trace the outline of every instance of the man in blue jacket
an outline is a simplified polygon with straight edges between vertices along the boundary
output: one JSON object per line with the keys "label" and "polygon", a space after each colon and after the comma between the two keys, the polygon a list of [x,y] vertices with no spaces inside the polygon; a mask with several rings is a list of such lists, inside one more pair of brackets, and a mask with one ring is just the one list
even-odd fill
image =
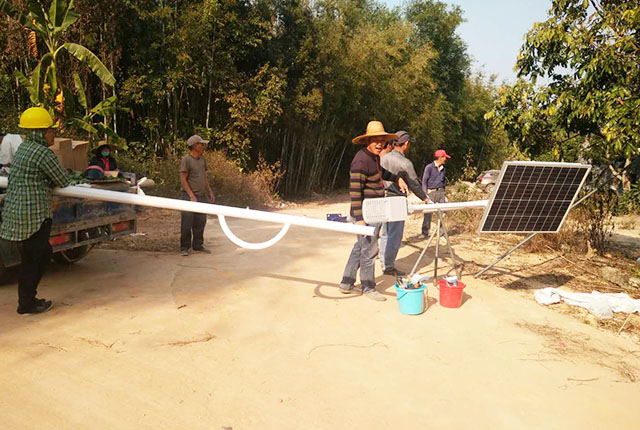
{"label": "man in blue jacket", "polygon": [[[447,200],[445,196],[446,174],[445,163],[447,159],[452,158],[442,149],[438,149],[434,155],[434,161],[426,166],[424,172],[422,180],[422,186],[423,190],[427,195],[431,203],[443,203]],[[428,238],[429,234],[431,219],[431,213],[425,213],[422,226],[422,236]]]}

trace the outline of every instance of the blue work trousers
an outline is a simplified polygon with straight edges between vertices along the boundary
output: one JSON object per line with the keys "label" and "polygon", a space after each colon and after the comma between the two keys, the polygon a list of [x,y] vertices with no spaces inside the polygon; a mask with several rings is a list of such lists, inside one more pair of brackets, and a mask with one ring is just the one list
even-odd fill
{"label": "blue work trousers", "polygon": [[403,236],[405,221],[397,221],[395,222],[389,222],[383,224],[380,242],[380,257],[384,271],[395,269],[395,262],[399,249],[400,249]]}

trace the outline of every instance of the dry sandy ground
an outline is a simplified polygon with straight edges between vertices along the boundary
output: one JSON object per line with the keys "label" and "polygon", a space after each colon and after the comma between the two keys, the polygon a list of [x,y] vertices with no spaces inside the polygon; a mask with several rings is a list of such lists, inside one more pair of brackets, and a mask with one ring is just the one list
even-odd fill
{"label": "dry sandy ground", "polygon": [[[47,314],[27,317],[16,315],[16,280],[0,287],[0,429],[335,429],[339,428],[370,429],[476,428],[499,429],[637,429],[640,418],[640,346],[624,333],[619,335],[589,326],[572,317],[534,303],[530,295],[496,287],[493,283],[468,277],[464,303],[460,309],[446,309],[437,304],[437,291],[429,286],[429,309],[421,316],[405,316],[398,311],[390,277],[379,276],[379,289],[390,299],[382,304],[359,296],[341,296],[336,287],[354,239],[348,235],[295,227],[276,247],[257,252],[238,249],[225,238],[212,218],[205,234],[214,254],[182,257],[173,253],[96,249],[84,260],[72,267],[52,266],[40,285],[41,296],[53,299],[57,306]],[[274,235],[278,228],[238,220],[229,222],[240,237],[256,241]],[[347,203],[326,205],[310,204],[287,211],[321,217],[330,212],[347,212]],[[406,245],[400,252],[399,267],[409,269],[419,249]],[[465,260],[476,259],[475,264],[488,264],[494,255],[480,252],[471,257],[458,251]]]}

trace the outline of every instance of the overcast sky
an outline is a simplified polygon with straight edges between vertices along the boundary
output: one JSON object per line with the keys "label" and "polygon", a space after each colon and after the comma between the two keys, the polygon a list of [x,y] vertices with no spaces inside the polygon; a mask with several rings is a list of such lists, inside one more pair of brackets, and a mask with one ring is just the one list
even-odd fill
{"label": "overcast sky", "polygon": [[[531,28],[534,22],[544,21],[551,6],[551,0],[445,0],[445,3],[456,4],[462,8],[466,22],[459,27],[458,32],[467,45],[469,54],[473,57],[473,71],[482,70],[486,75],[498,74],[498,84],[504,80],[511,81],[515,80],[515,74],[512,70],[525,35]],[[391,7],[402,5],[404,0],[377,0]]]}

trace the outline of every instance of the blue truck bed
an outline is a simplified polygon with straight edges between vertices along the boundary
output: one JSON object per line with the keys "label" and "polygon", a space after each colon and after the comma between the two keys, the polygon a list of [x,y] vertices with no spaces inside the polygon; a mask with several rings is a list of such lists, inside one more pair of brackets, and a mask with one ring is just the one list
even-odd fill
{"label": "blue truck bed", "polygon": [[[52,228],[50,238],[55,260],[64,263],[72,263],[84,257],[92,245],[102,241],[109,240],[136,232],[137,226],[137,212],[135,206],[118,203],[53,196],[52,201]],[[0,240],[0,269],[20,265],[20,256],[15,242]]]}

